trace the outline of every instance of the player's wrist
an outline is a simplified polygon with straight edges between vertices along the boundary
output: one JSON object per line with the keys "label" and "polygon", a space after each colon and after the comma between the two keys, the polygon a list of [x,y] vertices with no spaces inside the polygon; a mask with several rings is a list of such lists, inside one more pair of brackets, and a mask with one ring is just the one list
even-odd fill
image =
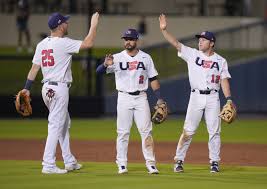
{"label": "player's wrist", "polygon": [[226,103],[234,104],[233,103],[233,101],[231,96],[227,96],[229,97],[226,97]]}
{"label": "player's wrist", "polygon": [[161,96],[160,88],[159,88],[155,90],[154,89],[154,93],[158,100],[163,98]]}
{"label": "player's wrist", "polygon": [[164,104],[166,102],[162,99],[158,99],[156,104],[159,105]]}
{"label": "player's wrist", "polygon": [[29,79],[27,79],[25,83],[24,89],[27,89],[29,92],[34,81]]}
{"label": "player's wrist", "polygon": [[226,101],[232,101],[232,97],[231,96],[227,96],[229,97],[226,97]]}
{"label": "player's wrist", "polygon": [[160,30],[163,32],[166,32],[166,29],[168,28],[165,28]]}

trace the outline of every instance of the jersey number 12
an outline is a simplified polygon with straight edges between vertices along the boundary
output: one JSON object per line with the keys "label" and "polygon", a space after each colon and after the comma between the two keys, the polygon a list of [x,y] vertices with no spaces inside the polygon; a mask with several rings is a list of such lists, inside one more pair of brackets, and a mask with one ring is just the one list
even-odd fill
{"label": "jersey number 12", "polygon": [[212,74],[211,84],[212,83],[219,83],[220,79],[220,75],[216,75]]}
{"label": "jersey number 12", "polygon": [[53,53],[53,49],[50,49],[46,50],[42,50],[42,66],[44,67],[51,66],[49,67],[54,66],[54,58],[52,54]]}

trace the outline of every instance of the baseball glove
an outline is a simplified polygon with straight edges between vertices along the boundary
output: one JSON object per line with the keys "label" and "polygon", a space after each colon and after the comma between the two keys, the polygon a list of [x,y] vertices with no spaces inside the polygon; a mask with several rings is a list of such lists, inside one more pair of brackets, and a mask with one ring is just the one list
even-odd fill
{"label": "baseball glove", "polygon": [[226,104],[224,106],[220,114],[219,115],[220,118],[224,121],[229,124],[235,120],[237,113],[236,108],[233,102],[231,101],[233,100],[228,100]]}
{"label": "baseball glove", "polygon": [[164,121],[166,120],[168,114],[168,110],[166,102],[162,101],[161,103],[157,103],[155,107],[154,105],[154,110],[152,114],[152,119],[151,119],[154,124],[160,124]]}
{"label": "baseball glove", "polygon": [[31,99],[26,93],[21,90],[21,92],[20,90],[16,96],[15,105],[17,112],[23,116],[28,116],[32,114],[32,108],[30,103]]}

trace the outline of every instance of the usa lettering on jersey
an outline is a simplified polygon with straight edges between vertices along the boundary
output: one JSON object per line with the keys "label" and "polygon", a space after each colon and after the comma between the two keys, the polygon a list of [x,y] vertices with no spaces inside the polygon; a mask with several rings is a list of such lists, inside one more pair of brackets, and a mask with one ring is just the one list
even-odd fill
{"label": "usa lettering on jersey", "polygon": [[214,62],[209,60],[201,60],[200,62],[200,57],[197,57],[195,61],[196,65],[201,66],[204,68],[208,69],[208,68],[212,69],[214,68],[218,70],[219,72],[219,66],[218,62]]}
{"label": "usa lettering on jersey", "polygon": [[128,55],[126,50],[125,50],[113,55],[114,59],[114,64],[107,67],[106,73],[115,73],[116,83],[116,89],[119,91],[131,92],[138,91],[143,91],[147,90],[148,86],[148,79],[157,76],[158,74],[154,66],[154,64],[152,58],[146,53],[140,50],[139,51],[134,57],[132,57]]}
{"label": "usa lettering on jersey", "polygon": [[123,62],[119,62],[119,66],[121,70],[131,70],[129,71],[133,70],[137,70],[141,69],[146,70],[145,66],[143,62],[134,61],[132,62],[125,62],[127,63]]}
{"label": "usa lettering on jersey", "polygon": [[[226,60],[222,57],[216,53],[215,53],[211,56],[207,56],[202,52],[196,49],[182,45],[181,51],[179,53],[178,51],[178,56],[185,60],[187,63],[190,82],[190,85],[192,89],[196,89],[203,90],[208,88],[210,89],[214,89],[219,90],[220,88],[220,83],[221,79],[227,78],[231,78],[231,77],[228,71],[228,66]],[[198,67],[202,69],[194,69]]]}

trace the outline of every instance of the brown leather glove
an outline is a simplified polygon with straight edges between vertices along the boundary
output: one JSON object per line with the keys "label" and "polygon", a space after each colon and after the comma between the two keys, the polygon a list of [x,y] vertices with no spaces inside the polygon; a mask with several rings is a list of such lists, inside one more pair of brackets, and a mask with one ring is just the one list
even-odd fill
{"label": "brown leather glove", "polygon": [[232,101],[233,100],[227,100],[227,103],[223,106],[223,110],[222,108],[220,115],[219,113],[219,116],[221,119],[229,124],[234,121],[237,115],[236,107]]}
{"label": "brown leather glove", "polygon": [[28,116],[32,114],[32,108],[30,103],[31,99],[26,93],[21,90],[21,92],[20,90],[16,96],[15,105],[17,112],[23,116]]}
{"label": "brown leather glove", "polygon": [[157,102],[156,106],[154,106],[154,110],[152,114],[152,119],[151,119],[153,123],[157,124],[161,124],[162,122],[166,120],[168,113],[167,103],[164,101],[162,100]]}

